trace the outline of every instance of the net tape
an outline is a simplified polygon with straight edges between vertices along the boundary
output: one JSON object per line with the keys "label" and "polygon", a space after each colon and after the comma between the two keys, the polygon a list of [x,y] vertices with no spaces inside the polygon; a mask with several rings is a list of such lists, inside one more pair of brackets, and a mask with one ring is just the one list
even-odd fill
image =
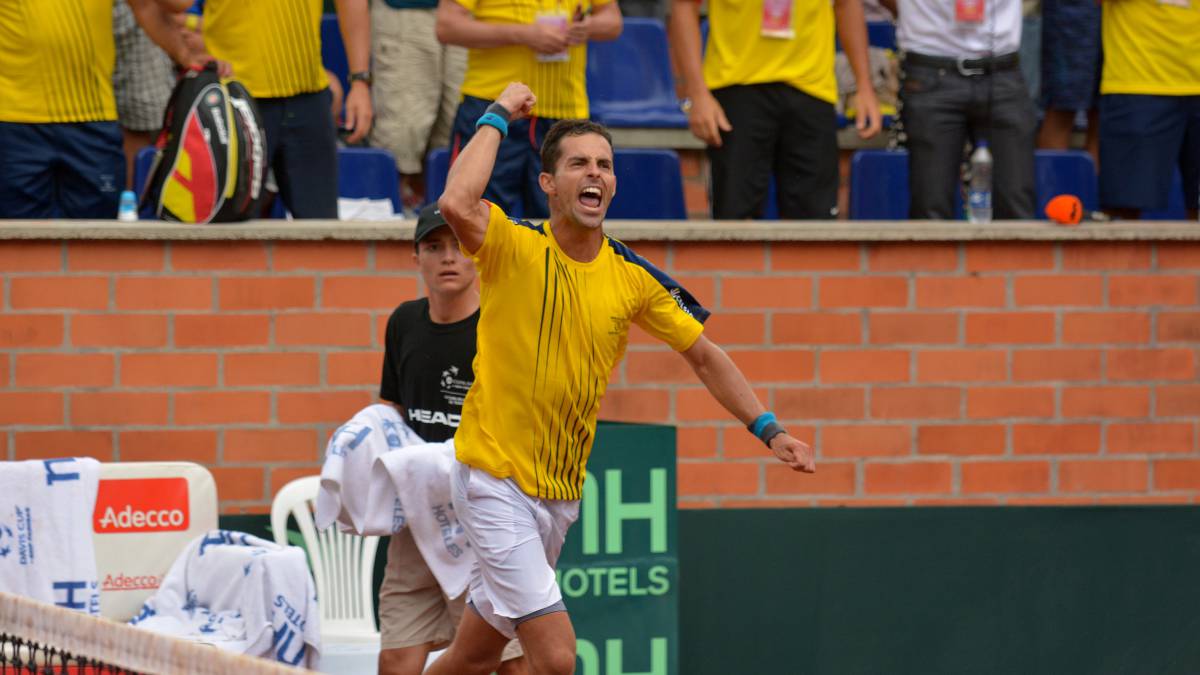
{"label": "net tape", "polygon": [[212,646],[175,638],[6,593],[0,591],[0,674],[11,673],[114,675],[128,673],[144,673],[150,675],[184,673],[199,675],[296,675],[307,671],[274,662],[224,651]]}

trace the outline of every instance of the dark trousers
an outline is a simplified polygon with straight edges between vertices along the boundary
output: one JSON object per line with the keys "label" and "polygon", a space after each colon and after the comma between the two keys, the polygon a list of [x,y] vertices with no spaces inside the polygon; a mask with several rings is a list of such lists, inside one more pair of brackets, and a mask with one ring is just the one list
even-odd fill
{"label": "dark trousers", "polygon": [[108,219],[116,218],[120,193],[125,185],[125,159],[122,149],[122,136],[116,121],[76,123],[0,123],[0,219],[47,219],[51,218]]}
{"label": "dark trousers", "polygon": [[320,92],[301,94],[289,97],[256,99],[260,116],[266,134],[267,154],[283,203],[296,219],[338,219],[338,163],[335,127],[331,109],[331,92],[326,89]]}
{"label": "dark trousers", "polygon": [[1177,169],[1182,177],[1185,208],[1195,211],[1200,201],[1200,95],[1174,96],[1108,94],[1100,97],[1100,191],[1103,207],[1110,208],[1148,210],[1167,209],[1174,174]]}
{"label": "dark trousers", "polygon": [[787,84],[770,83],[719,88],[712,92],[724,110],[733,130],[722,133],[722,146],[708,148],[712,177],[711,193],[713,219],[742,219],[761,218],[764,212],[771,178],[775,177],[779,214],[782,219],[828,219],[836,216],[838,177],[838,151],[836,135],[836,113],[834,105],[811,96]]}
{"label": "dark trousers", "polygon": [[965,76],[953,69],[904,64],[901,91],[901,120],[909,154],[910,217],[916,219],[954,219],[955,192],[960,189],[960,170],[966,140],[988,139],[993,161],[993,216],[998,219],[1031,219],[1035,217],[1035,174],[1034,145],[1037,121],[1034,108],[1020,70],[1014,66],[986,75]]}
{"label": "dark trousers", "polygon": [[[549,214],[546,194],[540,188],[538,177],[542,169],[540,153],[546,132],[556,119],[535,117],[520,120],[509,124],[508,135],[501,141],[492,175],[482,197],[498,206],[507,214],[514,217],[533,219],[547,218]],[[451,145],[452,161],[474,135],[476,123],[493,101],[465,95],[457,110],[452,128]]]}

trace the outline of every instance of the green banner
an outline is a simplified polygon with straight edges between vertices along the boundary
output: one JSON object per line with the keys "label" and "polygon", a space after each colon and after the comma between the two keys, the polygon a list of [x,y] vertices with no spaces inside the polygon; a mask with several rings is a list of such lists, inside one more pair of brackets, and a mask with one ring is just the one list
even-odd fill
{"label": "green banner", "polygon": [[571,527],[557,567],[559,583],[577,635],[578,654],[577,675],[675,675],[678,671],[678,578],[675,455],[675,430],[671,427],[609,423],[601,423],[589,461],[579,520]]}

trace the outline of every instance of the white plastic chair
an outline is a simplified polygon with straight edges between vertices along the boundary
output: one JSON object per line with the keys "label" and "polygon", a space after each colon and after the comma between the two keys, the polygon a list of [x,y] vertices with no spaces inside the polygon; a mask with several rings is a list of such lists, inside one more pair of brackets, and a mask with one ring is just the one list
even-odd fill
{"label": "white plastic chair", "polygon": [[379,633],[374,619],[372,578],[379,538],[375,536],[361,536],[341,532],[336,525],[318,532],[312,519],[321,477],[314,475],[293,480],[283,487],[274,498],[271,511],[271,526],[276,544],[287,545],[287,523],[289,515],[297,522],[307,550],[316,585],[321,618],[322,643],[379,643]]}

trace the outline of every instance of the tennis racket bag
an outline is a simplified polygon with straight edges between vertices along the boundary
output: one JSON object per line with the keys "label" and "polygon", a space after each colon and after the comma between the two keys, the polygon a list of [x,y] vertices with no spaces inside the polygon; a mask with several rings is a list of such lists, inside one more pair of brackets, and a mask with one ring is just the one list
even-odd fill
{"label": "tennis racket bag", "polygon": [[164,220],[191,223],[229,222],[247,220],[258,215],[263,199],[267,171],[266,140],[255,102],[244,86],[235,80],[220,79],[213,62],[201,69],[189,69],[177,82],[164,113],[164,124],[156,142],[157,153],[142,197],[141,208]]}

